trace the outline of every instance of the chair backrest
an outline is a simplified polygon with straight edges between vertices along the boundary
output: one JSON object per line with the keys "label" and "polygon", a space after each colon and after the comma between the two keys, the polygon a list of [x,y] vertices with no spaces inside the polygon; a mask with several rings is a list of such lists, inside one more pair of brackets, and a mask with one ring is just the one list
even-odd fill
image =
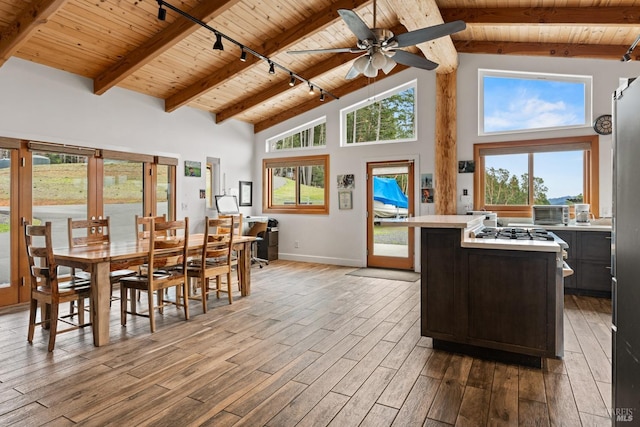
{"label": "chair backrest", "polygon": [[98,245],[106,245],[110,244],[110,219],[108,218],[74,220],[73,218],[68,218],[68,243],[70,247]]}
{"label": "chair backrest", "polygon": [[255,222],[247,232],[246,234],[247,236],[262,237],[267,230],[267,222]]}
{"label": "chair backrest", "polygon": [[24,230],[27,256],[28,260],[31,280],[31,286],[32,290],[37,289],[40,285],[41,289],[48,290],[54,295],[58,294],[58,288],[57,267],[53,253],[51,233],[51,222],[46,222],[45,225],[31,225],[25,221]]}
{"label": "chair backrest", "polygon": [[[145,240],[148,240],[150,235],[150,231],[152,227],[151,222],[152,218],[156,223],[166,222],[166,215],[162,214],[164,215],[154,217],[150,216],[143,216],[135,215],[136,239],[138,243]],[[163,231],[156,235],[156,237],[166,237],[167,233]]]}
{"label": "chair backrest", "polygon": [[218,259],[220,264],[225,264],[231,265],[232,258],[231,253],[234,235],[231,231],[234,229],[235,219],[233,216],[222,218],[205,218],[205,231],[202,254],[201,265],[205,265],[207,259]]}
{"label": "chair backrest", "polygon": [[219,218],[224,219],[229,218],[233,218],[233,235],[238,236],[242,235],[243,225],[243,216],[240,212],[240,214],[226,215],[219,215]]}
{"label": "chair backrest", "polygon": [[186,271],[188,258],[188,248],[189,230],[188,219],[172,221],[161,221],[157,222],[151,217],[151,227],[149,237],[149,265],[155,268],[168,266],[179,265]]}

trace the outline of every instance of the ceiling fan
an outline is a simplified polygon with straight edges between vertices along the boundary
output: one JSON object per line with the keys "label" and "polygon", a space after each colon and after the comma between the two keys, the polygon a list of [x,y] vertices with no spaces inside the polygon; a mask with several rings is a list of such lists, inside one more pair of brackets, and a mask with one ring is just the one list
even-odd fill
{"label": "ceiling fan", "polygon": [[462,21],[456,21],[424,28],[401,34],[397,36],[387,29],[376,28],[376,1],[374,0],[373,9],[373,28],[369,28],[365,23],[353,10],[339,8],[338,12],[348,27],[358,39],[355,48],[339,48],[291,51],[287,53],[296,54],[321,53],[365,53],[356,59],[345,77],[347,79],[353,79],[361,73],[370,78],[377,76],[379,69],[387,74],[399,63],[407,66],[430,70],[436,69],[438,64],[423,57],[401,49],[455,33],[466,29],[466,24]]}

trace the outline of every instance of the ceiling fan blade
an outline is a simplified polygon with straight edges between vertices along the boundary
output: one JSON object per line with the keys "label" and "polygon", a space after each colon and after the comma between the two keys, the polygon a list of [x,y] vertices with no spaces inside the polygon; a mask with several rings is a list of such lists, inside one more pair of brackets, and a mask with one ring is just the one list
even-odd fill
{"label": "ceiling fan blade", "polygon": [[319,49],[305,50],[291,51],[287,51],[287,53],[292,54],[298,54],[321,53],[361,53],[366,51],[358,48],[329,48],[327,49]]}
{"label": "ceiling fan blade", "polygon": [[360,40],[376,40],[376,36],[366,24],[354,11],[347,9],[339,9],[338,12],[348,27],[356,36]]}
{"label": "ceiling fan blade", "polygon": [[389,41],[395,41],[398,43],[396,47],[400,48],[403,47],[411,46],[452,34],[464,30],[466,26],[465,22],[459,20],[448,23],[437,25],[416,30],[401,34],[394,37]]}
{"label": "ceiling fan blade", "polygon": [[419,68],[427,70],[432,70],[436,68],[438,64],[434,62],[422,57],[406,51],[400,50],[396,50],[393,59],[396,62],[403,65]]}

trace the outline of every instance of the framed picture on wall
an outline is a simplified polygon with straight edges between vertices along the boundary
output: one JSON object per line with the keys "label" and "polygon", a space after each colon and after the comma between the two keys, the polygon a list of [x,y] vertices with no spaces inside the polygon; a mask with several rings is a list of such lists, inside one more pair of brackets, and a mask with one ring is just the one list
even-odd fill
{"label": "framed picture on wall", "polygon": [[246,181],[239,181],[239,206],[252,206],[252,182]]}
{"label": "framed picture on wall", "polygon": [[185,176],[196,177],[200,177],[201,175],[201,162],[195,161],[191,161],[185,160],[184,162]]}
{"label": "framed picture on wall", "polygon": [[343,190],[338,192],[339,196],[339,208],[340,210],[347,209],[351,209],[353,208],[352,203],[352,191],[348,190]]}

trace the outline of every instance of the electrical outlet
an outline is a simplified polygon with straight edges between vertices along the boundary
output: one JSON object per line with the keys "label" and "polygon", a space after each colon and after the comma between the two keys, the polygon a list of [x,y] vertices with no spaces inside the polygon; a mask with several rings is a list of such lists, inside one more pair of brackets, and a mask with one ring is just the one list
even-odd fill
{"label": "electrical outlet", "polygon": [[299,248],[299,241],[294,241],[294,248]]}

